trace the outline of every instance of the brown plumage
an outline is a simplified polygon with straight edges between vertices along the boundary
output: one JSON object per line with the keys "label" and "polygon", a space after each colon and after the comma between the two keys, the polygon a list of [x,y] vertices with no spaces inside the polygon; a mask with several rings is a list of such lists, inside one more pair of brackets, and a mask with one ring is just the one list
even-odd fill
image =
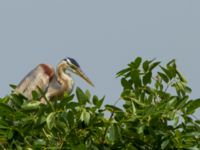
{"label": "brown plumage", "polygon": [[[45,95],[47,99],[50,99],[55,96],[62,95],[65,91],[69,93],[72,91],[74,85],[71,76],[68,71],[72,72],[78,75],[91,85],[93,86],[93,84],[88,77],[84,74],[79,65],[73,58],[67,58],[62,60],[58,65],[55,72],[54,68],[50,65],[46,64],[40,64],[24,77],[24,78],[19,84],[16,89],[16,93],[20,93],[22,94],[30,100],[32,100],[32,91],[38,91],[38,89],[40,89],[47,94],[45,94]],[[43,98],[42,97],[41,101],[43,104],[45,102]]]}

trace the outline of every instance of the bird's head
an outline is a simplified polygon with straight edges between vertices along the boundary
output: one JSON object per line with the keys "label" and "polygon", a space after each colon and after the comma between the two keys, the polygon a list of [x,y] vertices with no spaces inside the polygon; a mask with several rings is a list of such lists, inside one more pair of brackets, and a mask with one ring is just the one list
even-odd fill
{"label": "bird's head", "polygon": [[79,76],[85,80],[86,82],[92,86],[94,86],[94,84],[92,82],[82,70],[80,66],[75,59],[68,57],[64,59],[63,59],[61,63],[65,66],[66,69],[75,74]]}

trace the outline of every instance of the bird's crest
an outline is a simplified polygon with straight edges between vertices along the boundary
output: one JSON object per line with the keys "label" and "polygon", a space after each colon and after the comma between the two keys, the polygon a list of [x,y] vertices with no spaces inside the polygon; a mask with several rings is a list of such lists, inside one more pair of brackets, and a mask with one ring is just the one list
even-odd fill
{"label": "bird's crest", "polygon": [[76,60],[72,58],[68,57],[65,59],[65,60],[70,63],[71,63],[76,66],[80,68],[80,66]]}

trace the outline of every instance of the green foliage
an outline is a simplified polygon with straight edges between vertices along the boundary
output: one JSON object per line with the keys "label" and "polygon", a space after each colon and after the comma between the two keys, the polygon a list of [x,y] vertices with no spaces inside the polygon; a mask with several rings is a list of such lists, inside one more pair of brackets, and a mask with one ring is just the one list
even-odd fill
{"label": "green foliage", "polygon": [[[82,149],[80,150],[92,149],[96,150],[101,149],[123,149],[134,150],[141,149],[145,150],[160,149],[187,149],[196,150],[200,149],[200,120],[194,118],[194,114],[200,105],[200,99],[190,99],[188,94],[192,91],[187,85],[186,79],[183,76],[177,69],[175,60],[170,61],[166,66],[161,66],[160,63],[154,60],[147,60],[143,62],[139,56],[124,69],[117,73],[117,77],[121,77],[121,84],[123,88],[120,99],[123,103],[123,107],[107,104],[103,106],[105,97],[99,99],[96,95],[92,96],[88,90],[84,92],[79,88],[76,89],[76,96],[64,94],[64,97],[58,97],[44,105],[39,102],[41,94],[33,92],[33,96],[34,100],[29,101],[21,95],[17,95],[13,93],[5,97],[0,99],[0,148],[5,149]],[[13,89],[16,86],[12,85]]]}

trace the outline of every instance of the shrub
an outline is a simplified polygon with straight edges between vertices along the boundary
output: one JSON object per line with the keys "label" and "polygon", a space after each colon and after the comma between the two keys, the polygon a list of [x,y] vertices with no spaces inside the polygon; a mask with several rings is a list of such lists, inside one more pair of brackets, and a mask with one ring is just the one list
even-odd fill
{"label": "shrub", "polygon": [[17,95],[13,93],[5,97],[0,99],[0,143],[2,149],[65,149],[92,149],[96,150],[103,149],[109,150],[110,149],[123,149],[134,150],[141,149],[145,150],[160,149],[190,149],[195,150],[200,148],[200,120],[194,118],[194,113],[200,105],[200,99],[190,99],[188,94],[192,91],[187,85],[186,80],[178,70],[174,59],[162,67],[160,63],[154,60],[147,60],[142,62],[142,60],[139,56],[124,69],[117,73],[117,77],[121,77],[121,84],[123,88],[120,101],[124,102],[122,107],[114,105],[103,105],[104,97],[99,99],[96,95],[92,96],[88,90],[84,92],[79,88],[76,89],[76,99],[74,94],[70,95],[65,94],[64,97],[58,97],[44,105],[39,103],[40,94],[33,92],[34,100],[28,101],[21,95]]}

